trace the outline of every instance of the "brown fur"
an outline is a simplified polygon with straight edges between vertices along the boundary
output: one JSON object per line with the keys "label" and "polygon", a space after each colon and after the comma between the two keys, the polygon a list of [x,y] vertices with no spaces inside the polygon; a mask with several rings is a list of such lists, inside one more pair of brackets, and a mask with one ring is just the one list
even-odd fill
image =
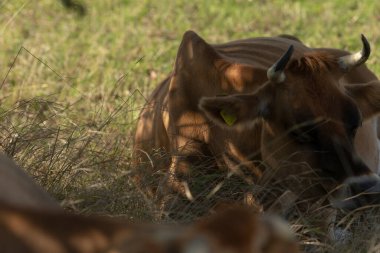
{"label": "brown fur", "polygon": [[[9,159],[1,154],[0,159],[0,170],[3,176],[11,175],[8,179],[9,184],[6,185],[15,191],[9,196],[10,191],[0,191],[0,253],[12,253],[16,252],[29,253],[51,252],[58,253],[108,253],[115,252],[136,253],[149,252],[153,253],[192,252],[193,247],[200,247],[206,249],[210,253],[219,252],[242,253],[299,253],[298,246],[290,232],[274,228],[259,214],[250,208],[233,205],[222,210],[193,224],[185,226],[170,226],[132,223],[125,219],[77,215],[64,212],[59,206],[18,167]],[[280,249],[273,251],[266,250],[272,245],[277,245]],[[26,196],[33,201],[22,203]],[[12,198],[21,200],[17,202]],[[25,185],[34,187],[26,188]],[[4,182],[7,178],[1,178]]]}
{"label": "brown fur", "polygon": [[328,52],[320,51],[316,51],[314,52],[309,52],[305,53],[302,57],[298,59],[294,59],[289,63],[287,68],[295,73],[306,74],[312,76],[318,74],[326,73],[328,70],[338,69],[337,57]]}
{"label": "brown fur", "polygon": [[[177,191],[187,196],[190,191],[195,198],[200,196],[191,185],[198,172],[205,173],[205,168],[216,170],[246,171],[237,175],[248,175],[253,179],[246,181],[268,185],[269,178],[279,182],[296,175],[308,173],[317,187],[299,198],[317,197],[326,193],[348,177],[379,171],[379,149],[376,136],[376,119],[370,118],[379,111],[372,106],[378,101],[377,97],[364,92],[365,96],[353,91],[350,86],[356,84],[361,85],[377,79],[373,73],[363,65],[353,69],[345,74],[338,67],[338,57],[349,54],[345,51],[328,48],[308,48],[297,39],[288,36],[268,38],[257,38],[241,40],[218,45],[210,45],[192,31],[185,33],[179,49],[173,75],[159,86],[160,93],[155,92],[150,98],[147,108],[142,111],[135,138],[135,150],[145,150],[145,156],[137,151],[135,157],[136,164],[147,162],[147,155],[154,166],[145,166],[144,175],[155,175],[156,171],[169,171],[168,181],[161,181],[160,185],[167,185],[166,189]],[[323,150],[328,149],[332,155],[328,158],[319,157],[312,145],[300,144],[299,140],[306,141],[308,136],[294,138],[287,131],[305,121],[321,119],[328,119],[319,127],[318,136],[314,137],[320,142]],[[286,51],[291,43],[294,47],[294,52],[290,63],[285,71],[286,77],[285,83],[281,84],[268,83],[266,74],[268,69]],[[350,122],[350,115],[356,115],[357,111],[366,112],[368,107],[374,109],[370,116],[365,112],[363,125],[358,128],[355,140],[347,133]],[[237,115],[234,127],[228,127],[220,115],[222,108]],[[311,182],[292,181],[285,186],[292,191],[304,193],[305,184],[310,186]],[[163,163],[161,158],[155,159],[155,150],[162,150],[169,155],[168,163]],[[347,160],[352,172],[346,173],[341,159]],[[380,88],[372,83],[374,94],[380,94]],[[271,169],[267,167],[258,167],[256,162],[269,164]],[[190,182],[188,189],[183,187],[183,182]],[[344,149],[344,158],[336,153]],[[374,101],[368,104],[366,96]],[[151,194],[160,194],[155,188]],[[149,126],[151,131],[142,131]],[[217,95],[231,95],[224,98]]]}
{"label": "brown fur", "polygon": [[35,253],[39,252],[74,253],[129,252],[127,253],[149,252],[153,253],[186,252],[198,252],[191,250],[199,247],[208,250],[201,252],[219,253],[223,252],[238,253],[295,253],[299,252],[297,244],[290,231],[284,234],[282,230],[278,230],[251,209],[238,206],[231,207],[203,219],[193,225],[185,226],[165,226],[141,224],[133,224],[124,220],[96,217],[87,217],[57,212],[16,208],[0,202],[0,250],[5,253],[12,252]]}

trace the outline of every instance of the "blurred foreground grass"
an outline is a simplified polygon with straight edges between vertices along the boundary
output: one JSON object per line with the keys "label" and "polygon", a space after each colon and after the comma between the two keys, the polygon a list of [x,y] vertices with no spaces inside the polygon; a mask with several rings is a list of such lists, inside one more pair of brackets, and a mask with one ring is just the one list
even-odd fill
{"label": "blurred foreground grass", "polygon": [[222,1],[183,0],[141,1],[116,0],[110,1],[82,1],[87,9],[87,15],[80,17],[64,9],[58,1],[50,0],[29,1],[28,0],[0,1],[0,120],[0,144],[3,150],[12,156],[67,208],[84,213],[98,213],[110,215],[124,215],[131,218],[152,219],[156,210],[142,190],[136,188],[130,178],[132,138],[138,113],[152,90],[170,71],[183,33],[189,29],[195,30],[210,43],[221,43],[236,39],[258,36],[272,36],[285,33],[295,35],[311,47],[333,47],[356,51],[361,47],[360,34],[365,34],[371,43],[372,53],[367,65],[380,75],[379,55],[380,31],[377,26],[380,19],[380,2],[370,0],[354,1],[303,1],[267,0],[247,1],[240,0]]}

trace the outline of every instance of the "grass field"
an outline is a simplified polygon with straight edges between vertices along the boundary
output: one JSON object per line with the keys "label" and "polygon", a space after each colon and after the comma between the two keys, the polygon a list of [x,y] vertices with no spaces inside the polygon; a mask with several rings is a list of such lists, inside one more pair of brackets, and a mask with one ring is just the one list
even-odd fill
{"label": "grass field", "polygon": [[[126,0],[98,1],[82,0],[87,10],[85,16],[79,16],[74,12],[63,8],[59,1],[49,0],[0,0],[0,116],[0,147],[21,165],[67,209],[86,214],[94,213],[116,216],[122,215],[134,219],[151,219],[155,210],[143,192],[137,190],[130,178],[132,138],[138,113],[152,90],[171,70],[182,35],[188,29],[194,30],[211,43],[219,43],[237,39],[259,36],[272,36],[285,33],[295,35],[311,47],[334,47],[355,51],[361,48],[360,33],[365,34],[372,45],[372,53],[367,65],[380,76],[380,30],[378,26],[380,19],[380,2],[371,0],[354,1],[350,0],[321,1],[251,0],[218,1],[184,0],[170,1]],[[379,238],[357,239],[358,248],[364,241],[371,244],[371,252],[380,252]]]}

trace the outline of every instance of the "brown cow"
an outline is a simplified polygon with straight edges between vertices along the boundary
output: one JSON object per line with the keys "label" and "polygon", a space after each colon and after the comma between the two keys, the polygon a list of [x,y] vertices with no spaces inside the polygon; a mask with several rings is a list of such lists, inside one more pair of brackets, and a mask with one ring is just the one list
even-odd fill
{"label": "brown cow", "polygon": [[[250,177],[249,181],[259,184],[271,179],[272,184],[291,179],[285,185],[302,199],[324,195],[343,183],[347,189],[340,191],[350,195],[365,191],[378,192],[379,150],[376,132],[376,115],[380,109],[380,86],[376,77],[364,64],[371,52],[366,38],[362,36],[363,47],[362,51],[352,55],[342,50],[327,48],[309,48],[292,36],[246,39],[219,45],[209,45],[193,31],[185,32],[178,51],[173,72],[152,94],[147,105],[141,113],[135,137],[136,163],[148,162],[153,170],[143,173],[155,175],[156,171],[169,170],[169,185],[191,199],[198,193],[191,183],[192,174],[206,170],[227,170]],[[371,202],[380,202],[378,197],[365,195],[344,203],[344,207],[354,207]],[[306,173],[310,176],[302,184],[292,179],[295,174],[305,178]],[[168,160],[162,159],[162,152],[170,155]],[[270,166],[257,166],[265,163]]]}
{"label": "brown cow", "polygon": [[299,252],[297,244],[288,227],[276,219],[267,219],[250,208],[240,206],[224,207],[224,209],[189,226],[168,226],[145,224],[134,224],[123,219],[85,216],[65,213],[61,208],[18,167],[9,159],[0,154],[0,178],[5,185],[1,185],[0,198],[0,252],[5,253],[21,252],[26,253],[48,252],[61,253],[89,253],[112,252],[139,253],[143,252],[160,253],[170,252],[187,253],[193,252],[270,253],[295,253]]}
{"label": "brown cow", "polygon": [[119,252],[131,253],[146,252],[155,253],[176,252],[180,253],[197,252],[218,253],[222,252],[237,253],[295,253],[300,252],[294,237],[287,225],[277,219],[264,217],[254,212],[250,208],[240,207],[229,208],[213,215],[202,219],[193,225],[185,226],[172,226],[141,224],[134,224],[122,219],[116,219],[96,217],[88,217],[52,211],[46,211],[18,208],[0,202],[0,253],[14,252],[33,253],[39,252],[72,253]]}

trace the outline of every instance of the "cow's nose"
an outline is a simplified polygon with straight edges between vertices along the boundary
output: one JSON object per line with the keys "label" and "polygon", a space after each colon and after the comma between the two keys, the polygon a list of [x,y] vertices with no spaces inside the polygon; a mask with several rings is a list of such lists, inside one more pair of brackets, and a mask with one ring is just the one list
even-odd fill
{"label": "cow's nose", "polygon": [[334,205],[337,207],[347,210],[352,210],[364,206],[374,204],[380,204],[380,177],[374,174],[350,178],[345,181],[344,193],[341,198]]}
{"label": "cow's nose", "polygon": [[354,194],[359,194],[363,192],[374,190],[374,188],[379,188],[380,186],[380,180],[378,176],[374,175],[369,175],[371,176],[363,176],[354,178],[348,181],[347,183],[351,190]]}

